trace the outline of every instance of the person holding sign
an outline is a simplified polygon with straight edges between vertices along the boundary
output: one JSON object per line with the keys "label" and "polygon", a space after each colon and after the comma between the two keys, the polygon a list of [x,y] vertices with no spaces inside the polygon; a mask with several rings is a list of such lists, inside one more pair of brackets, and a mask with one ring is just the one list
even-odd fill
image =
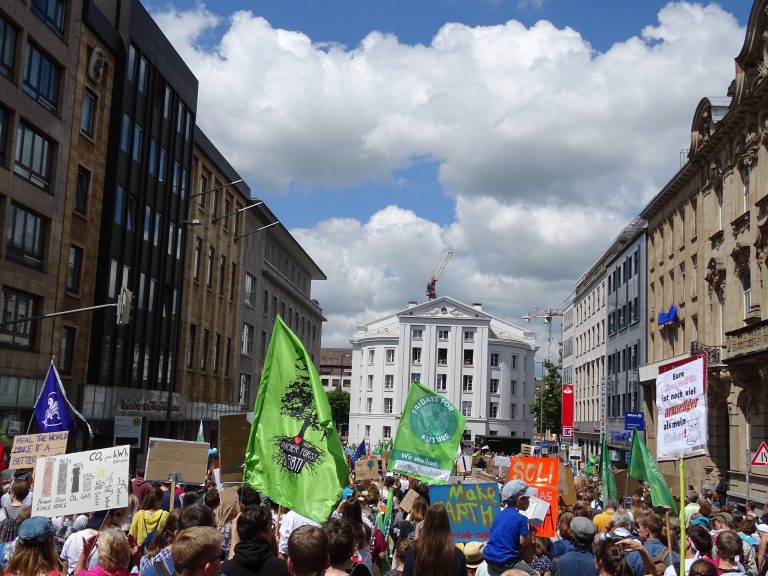
{"label": "person holding sign", "polygon": [[501,503],[505,507],[493,521],[488,542],[483,552],[488,566],[489,576],[499,576],[507,570],[516,568],[533,575],[535,571],[522,559],[530,545],[530,538],[527,518],[519,512],[527,509],[530,497],[536,494],[536,490],[530,487],[521,480],[511,480],[504,485],[501,494]]}

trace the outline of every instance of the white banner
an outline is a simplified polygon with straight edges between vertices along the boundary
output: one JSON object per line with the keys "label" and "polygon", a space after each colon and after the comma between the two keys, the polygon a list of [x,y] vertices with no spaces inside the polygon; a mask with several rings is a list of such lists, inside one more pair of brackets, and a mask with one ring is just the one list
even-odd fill
{"label": "white banner", "polygon": [[119,446],[98,450],[66,454],[50,457],[38,457],[35,469],[35,487],[32,514],[49,517],[126,507],[128,503],[129,469],[129,446]]}
{"label": "white banner", "polygon": [[707,430],[706,379],[704,358],[699,356],[686,363],[677,366],[659,374],[656,380],[656,401],[658,413],[657,424],[657,461],[663,461],[707,454]]}

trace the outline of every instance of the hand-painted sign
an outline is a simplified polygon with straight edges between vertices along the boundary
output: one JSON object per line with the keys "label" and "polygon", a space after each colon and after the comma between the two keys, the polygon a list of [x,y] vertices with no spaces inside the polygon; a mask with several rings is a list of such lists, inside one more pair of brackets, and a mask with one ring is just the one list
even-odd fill
{"label": "hand-painted sign", "polygon": [[362,457],[356,462],[355,469],[355,479],[359,481],[366,480],[380,480],[379,463],[380,457],[376,456],[371,456],[369,457]]}
{"label": "hand-painted sign", "polygon": [[429,489],[430,501],[433,505],[439,503],[445,507],[449,517],[453,539],[457,542],[485,541],[489,538],[490,529],[494,519],[500,510],[498,483],[468,483],[463,485],[459,484],[445,485],[431,485]]}
{"label": "hand-painted sign", "polygon": [[556,521],[558,514],[557,508],[558,500],[558,482],[559,460],[554,457],[543,458],[529,457],[516,457],[511,460],[510,480],[517,479],[521,480],[530,486],[537,489],[536,496],[550,505],[543,523],[537,531],[537,536],[548,537],[556,537]]}
{"label": "hand-painted sign", "polygon": [[34,468],[37,459],[41,457],[60,455],[66,453],[67,442],[69,431],[62,431],[60,432],[54,432],[24,435],[19,435],[15,436],[9,460],[8,468],[17,470],[21,469]]}
{"label": "hand-painted sign", "polygon": [[129,464],[129,445],[110,448],[38,458],[35,467],[35,491],[32,509],[32,516],[58,516],[90,512],[128,506]]}

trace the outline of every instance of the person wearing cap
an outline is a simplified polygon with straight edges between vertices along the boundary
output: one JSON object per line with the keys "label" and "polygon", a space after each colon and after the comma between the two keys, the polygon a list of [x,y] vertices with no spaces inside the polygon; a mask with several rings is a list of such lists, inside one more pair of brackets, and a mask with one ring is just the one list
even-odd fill
{"label": "person wearing cap", "polygon": [[766,560],[766,552],[768,549],[768,524],[764,523],[759,523],[756,528],[759,539],[757,558],[757,563],[759,570],[763,573],[764,564]]}
{"label": "person wearing cap", "polygon": [[45,574],[49,576],[59,576],[63,570],[56,553],[54,541],[54,528],[50,518],[35,516],[26,520],[19,526],[17,543],[12,557],[6,569],[6,574],[18,576]]}
{"label": "person wearing cap", "polygon": [[694,490],[688,490],[686,494],[686,504],[684,508],[684,513],[685,525],[688,526],[690,522],[691,518],[693,514],[699,512],[700,508],[700,504],[698,503],[699,497],[698,493]]}
{"label": "person wearing cap", "polygon": [[595,557],[592,551],[592,545],[597,532],[595,526],[590,519],[583,517],[575,517],[571,520],[570,527],[572,538],[573,550],[553,560],[553,576],[598,576]]}
{"label": "person wearing cap", "polygon": [[468,576],[475,576],[479,566],[484,562],[483,554],[483,550],[486,544],[484,542],[474,541],[464,543],[463,550],[466,560],[467,572]]}
{"label": "person wearing cap", "polygon": [[490,576],[500,576],[504,571],[514,568],[521,569],[530,574],[535,574],[535,570],[522,559],[530,546],[530,536],[527,518],[521,514],[519,510],[526,510],[531,496],[535,495],[536,491],[520,480],[511,480],[504,485],[501,494],[501,501],[504,508],[496,517],[492,524],[488,542],[483,551]]}

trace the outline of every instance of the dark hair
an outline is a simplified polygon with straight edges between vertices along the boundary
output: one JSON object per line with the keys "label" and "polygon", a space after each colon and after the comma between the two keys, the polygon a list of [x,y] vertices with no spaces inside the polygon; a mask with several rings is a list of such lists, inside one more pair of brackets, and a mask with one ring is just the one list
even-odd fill
{"label": "dark hair", "polygon": [[396,555],[399,560],[404,562],[405,557],[408,552],[415,544],[415,539],[407,538],[401,538],[397,543],[395,547],[395,551]]}
{"label": "dark hair", "polygon": [[581,517],[590,518],[591,516],[588,506],[586,506],[584,502],[578,502],[572,509],[573,517]]}
{"label": "dark hair", "polygon": [[757,530],[755,521],[752,517],[743,519],[740,525],[740,530],[745,533],[749,535],[754,534]]}
{"label": "dark hair", "polygon": [[178,530],[181,531],[191,527],[199,526],[210,527],[216,527],[214,516],[211,510],[204,506],[197,504],[183,508],[178,523]]}
{"label": "dark hair", "polygon": [[193,505],[197,503],[197,493],[189,491],[191,492],[185,492],[182,497],[182,507],[187,507]]}
{"label": "dark hair", "polygon": [[242,508],[244,508],[250,505],[258,504],[262,503],[258,492],[247,484],[243,484],[239,492],[239,501]]}
{"label": "dark hair", "polygon": [[355,500],[350,500],[343,506],[342,518],[351,524],[355,538],[355,548],[362,548],[369,545],[370,537],[370,529],[367,525],[363,523],[361,506],[359,501]]}
{"label": "dark hair", "polygon": [[29,486],[27,482],[23,480],[15,480],[11,485],[10,492],[15,496],[16,500],[23,502],[29,493]]}
{"label": "dark hair", "polygon": [[572,534],[570,527],[570,523],[574,516],[573,512],[565,512],[561,514],[558,520],[558,527],[561,537],[566,540],[571,540]]}
{"label": "dark hair", "polygon": [[142,510],[154,510],[159,509],[163,499],[163,492],[161,488],[157,487],[153,487],[152,489],[148,490],[144,496],[142,503]]}
{"label": "dark hair", "polygon": [[264,539],[259,537],[266,532],[271,532],[273,519],[271,512],[268,507],[260,505],[252,505],[243,510],[238,517],[237,522],[237,533],[240,541],[252,539]]}
{"label": "dark hair", "polygon": [[214,487],[207,490],[205,494],[203,499],[203,503],[208,507],[213,510],[220,505],[220,498],[218,490]]}
{"label": "dark hair", "polygon": [[182,512],[182,508],[176,508],[167,516],[165,525],[162,531],[156,533],[147,546],[145,553],[150,558],[154,557],[160,550],[172,543],[174,533],[178,526],[178,522]]}
{"label": "dark hair", "polygon": [[320,527],[305,525],[293,531],[288,540],[287,546],[289,559],[297,576],[316,574],[325,568],[328,558],[328,542],[325,532]]}
{"label": "dark hair", "polygon": [[717,567],[710,562],[704,559],[700,559],[695,561],[690,567],[689,572],[689,576],[717,576],[718,572]]}
{"label": "dark hair", "polygon": [[707,529],[699,525],[689,525],[686,530],[686,535],[691,541],[696,551],[702,555],[711,557],[713,543],[712,538]]}
{"label": "dark hair", "polygon": [[351,558],[355,548],[355,541],[354,532],[351,524],[347,520],[331,519],[323,528],[327,538],[330,563],[333,566],[343,564]]}
{"label": "dark hair", "polygon": [[742,549],[742,541],[736,532],[729,530],[724,530],[718,534],[715,543],[717,550],[717,555],[722,558],[731,560],[741,553]]}
{"label": "dark hair", "polygon": [[450,523],[447,511],[443,505],[437,504],[430,508],[426,515],[419,539],[416,544],[416,550],[413,568],[413,573],[422,576],[441,576],[453,573],[455,544],[451,535]]}
{"label": "dark hair", "polygon": [[598,544],[595,554],[595,558],[598,566],[607,573],[613,576],[633,576],[634,573],[627,563],[623,552],[613,540],[604,540]]}

